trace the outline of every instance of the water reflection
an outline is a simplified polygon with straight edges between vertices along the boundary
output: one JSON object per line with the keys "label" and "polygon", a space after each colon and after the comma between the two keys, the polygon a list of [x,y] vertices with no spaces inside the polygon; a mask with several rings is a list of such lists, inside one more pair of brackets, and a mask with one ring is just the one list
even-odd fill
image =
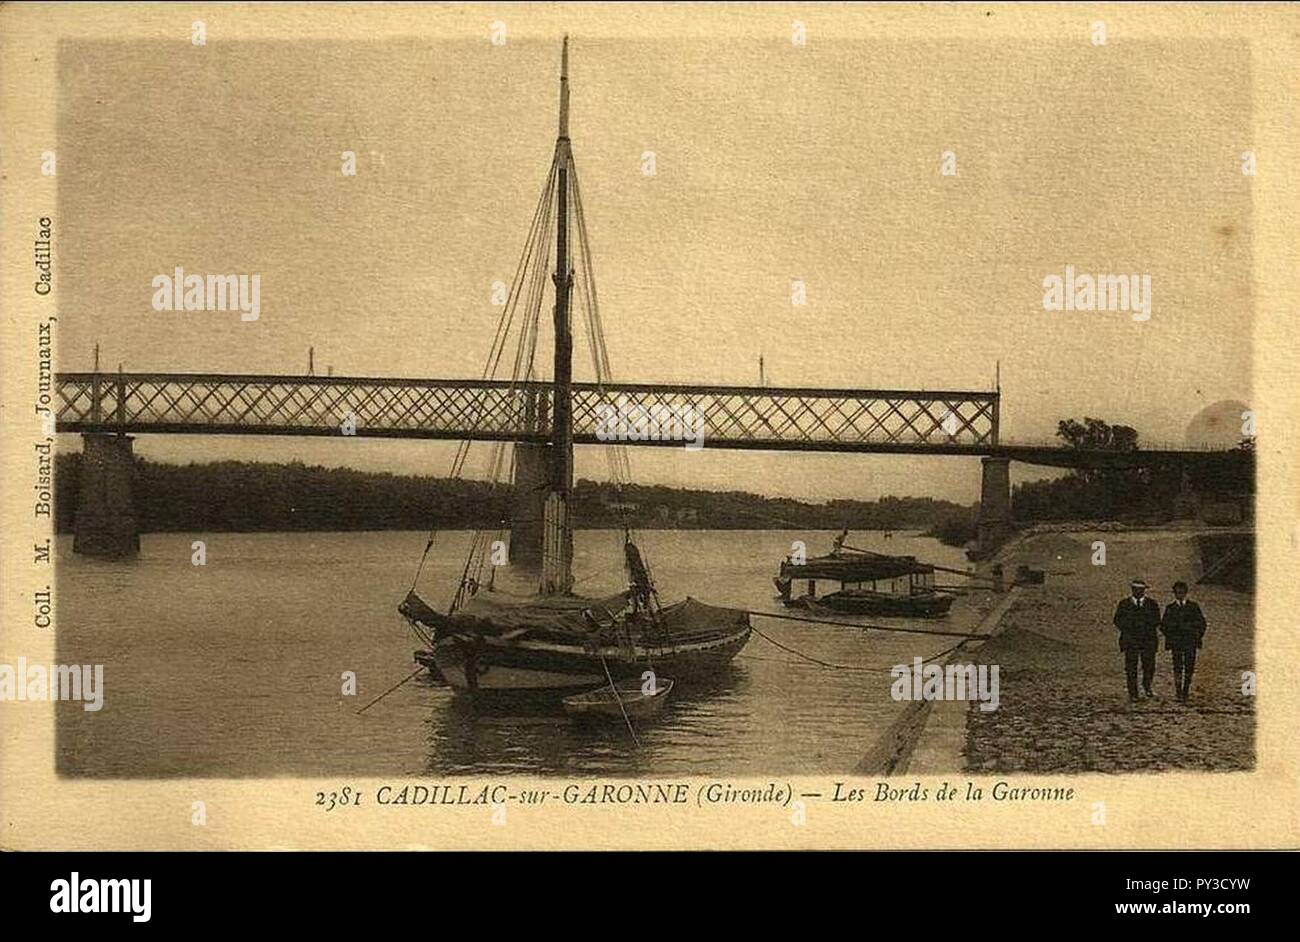
{"label": "water reflection", "polygon": [[441,687],[429,720],[427,772],[436,773],[543,772],[562,771],[568,774],[621,775],[654,774],[662,759],[682,742],[709,736],[711,719],[728,704],[744,703],[751,681],[745,668],[732,664],[714,677],[678,684],[661,712],[652,717],[631,719],[636,742],[622,720],[606,717],[574,717],[565,713],[557,696],[531,693],[507,697],[476,698]]}

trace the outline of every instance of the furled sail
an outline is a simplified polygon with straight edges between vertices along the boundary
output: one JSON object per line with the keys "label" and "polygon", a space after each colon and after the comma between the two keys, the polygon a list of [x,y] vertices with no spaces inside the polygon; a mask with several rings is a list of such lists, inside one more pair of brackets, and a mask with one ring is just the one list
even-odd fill
{"label": "furled sail", "polygon": [[436,631],[494,636],[564,636],[569,639],[588,637],[628,608],[630,595],[625,591],[597,599],[587,599],[570,596],[556,596],[521,598],[498,592],[481,592],[465,603],[452,615],[439,614],[412,590],[398,608],[403,614],[416,619]]}

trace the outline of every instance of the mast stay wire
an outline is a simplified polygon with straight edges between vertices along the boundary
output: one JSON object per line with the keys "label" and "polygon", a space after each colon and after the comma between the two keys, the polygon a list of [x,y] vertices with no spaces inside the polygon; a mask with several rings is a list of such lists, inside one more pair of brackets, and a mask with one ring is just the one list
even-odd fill
{"label": "mast stay wire", "polygon": [[[537,319],[542,293],[536,285],[538,271],[546,268],[550,249],[548,228],[556,185],[556,165],[552,162],[525,241],[483,370],[482,379],[490,380],[495,378],[526,287],[530,289],[523,307],[523,323],[520,328],[518,346],[520,350],[530,342],[535,345]],[[454,455],[449,478],[460,479],[469,452],[470,440],[461,440]],[[431,526],[426,544],[415,571],[411,588],[415,589],[439,531],[436,523]],[[512,397],[519,380],[521,353],[517,350],[510,385],[506,391],[507,398]],[[486,394],[480,404],[479,420],[488,403]],[[499,473],[499,458],[493,457],[494,472]],[[471,552],[477,541],[471,540]],[[495,487],[496,479],[489,482]],[[532,359],[529,355],[530,372]]]}
{"label": "mast stay wire", "polygon": [[[532,375],[538,326],[551,252],[550,225],[556,189],[556,168],[553,163],[539,205],[539,214],[528,248],[528,262],[520,283],[511,287],[516,299],[526,293],[523,322],[520,327],[507,395],[513,399],[519,383]],[[475,529],[451,610],[456,611],[468,595],[473,595],[479,585],[489,546],[487,530]],[[503,441],[494,443],[489,463],[488,472],[490,488],[494,489],[502,483],[501,477],[508,445]],[[471,442],[467,440],[461,443],[457,473],[462,473]],[[504,341],[496,348],[496,359],[490,367],[490,374],[494,376],[505,346]],[[509,447],[510,469],[514,468],[514,449]]]}
{"label": "mast stay wire", "polygon": [[[557,182],[560,161],[554,160],[547,175],[482,374],[484,380],[495,379],[512,332],[518,319],[518,334],[506,396],[514,396],[518,384],[534,379],[540,313],[545,296],[552,251],[552,225],[559,197]],[[575,276],[597,388],[603,393],[614,377],[599,309],[590,236],[571,146],[564,155],[576,239],[578,254]],[[617,513],[626,541],[634,535],[624,496],[631,479],[631,460],[626,444],[611,441],[604,446],[610,479],[618,499]],[[462,603],[466,588],[481,579],[488,532],[480,529],[474,532],[452,611]],[[514,467],[516,458],[506,442],[495,442],[488,463],[488,483],[493,489],[502,482],[502,470]],[[457,446],[449,477],[454,480],[462,478],[473,441],[463,439]],[[439,531],[436,523],[431,529],[412,582],[415,589]],[[480,412],[489,406],[487,395],[479,404]],[[503,536],[503,526],[494,531]]]}

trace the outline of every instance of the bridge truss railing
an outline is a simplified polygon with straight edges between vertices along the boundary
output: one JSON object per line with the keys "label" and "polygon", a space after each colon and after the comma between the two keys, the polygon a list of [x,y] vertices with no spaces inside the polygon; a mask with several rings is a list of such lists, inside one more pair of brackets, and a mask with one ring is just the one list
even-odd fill
{"label": "bridge truss railing", "polygon": [[[341,435],[348,426],[359,436],[534,441],[548,440],[551,385],[492,381],[207,374],[120,373],[62,373],[56,375],[58,430],[68,432],[112,431],[142,433]],[[573,388],[574,438],[579,444],[607,441],[609,409],[636,435],[638,417],[648,417],[650,428],[665,429],[659,420],[697,423],[706,445],[737,448],[773,448],[785,450],[834,450],[981,451],[998,445],[998,393],[977,391],[875,390],[578,383]],[[672,442],[632,439],[629,444],[667,444]]]}

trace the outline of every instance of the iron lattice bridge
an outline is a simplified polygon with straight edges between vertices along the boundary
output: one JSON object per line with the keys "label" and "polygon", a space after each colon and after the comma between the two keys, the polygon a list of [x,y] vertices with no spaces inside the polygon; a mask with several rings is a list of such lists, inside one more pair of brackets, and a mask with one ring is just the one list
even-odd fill
{"label": "iron lattice bridge", "polygon": [[[70,432],[342,436],[347,422],[358,436],[372,437],[539,442],[549,441],[552,388],[548,383],[251,375],[131,373],[57,373],[57,431]],[[575,444],[608,444],[599,434],[606,406],[628,414],[697,416],[705,448],[984,455],[998,452],[998,392],[912,391],[576,383],[571,392]],[[682,439],[626,441],[630,444],[682,447]]]}

